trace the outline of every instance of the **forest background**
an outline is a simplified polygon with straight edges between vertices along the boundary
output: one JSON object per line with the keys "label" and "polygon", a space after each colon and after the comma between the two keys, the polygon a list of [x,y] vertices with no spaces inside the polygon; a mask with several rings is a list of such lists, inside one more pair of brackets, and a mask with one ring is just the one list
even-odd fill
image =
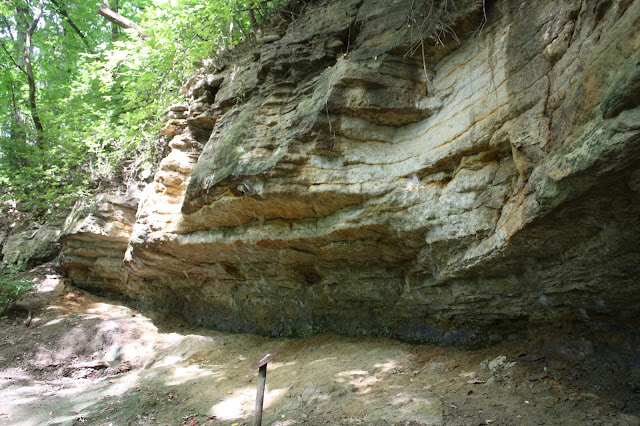
{"label": "forest background", "polygon": [[143,181],[152,176],[155,153],[154,144],[160,128],[162,111],[178,97],[178,90],[202,59],[222,54],[238,43],[252,37],[262,19],[284,6],[285,0],[260,2],[252,0],[113,0],[108,4],[92,0],[1,0],[0,5],[0,212],[26,212],[35,221],[65,210],[79,198],[105,186],[134,177]]}

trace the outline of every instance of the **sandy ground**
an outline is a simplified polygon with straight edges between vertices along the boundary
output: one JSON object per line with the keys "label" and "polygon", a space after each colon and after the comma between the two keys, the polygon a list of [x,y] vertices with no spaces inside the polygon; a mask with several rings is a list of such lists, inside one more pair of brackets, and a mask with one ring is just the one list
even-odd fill
{"label": "sandy ground", "polygon": [[253,424],[257,373],[249,367],[264,351],[276,349],[281,352],[268,366],[263,424],[282,426],[300,424],[499,425],[640,425],[640,388],[630,373],[637,357],[627,334],[600,333],[601,340],[587,338],[584,334],[560,331],[527,340],[516,340],[477,350],[406,344],[388,339],[354,339],[325,334],[303,339],[274,339],[253,335],[236,335],[189,327],[175,316],[153,317],[65,285],[49,264],[34,269],[29,275],[38,285],[38,293],[29,297],[0,322],[0,425],[198,425],[205,424],[236,425]]}

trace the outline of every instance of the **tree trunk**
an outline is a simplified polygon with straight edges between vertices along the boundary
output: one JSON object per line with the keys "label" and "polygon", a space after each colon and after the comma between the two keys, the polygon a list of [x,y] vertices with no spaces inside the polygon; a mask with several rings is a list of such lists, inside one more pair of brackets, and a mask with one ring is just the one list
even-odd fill
{"label": "tree trunk", "polygon": [[39,22],[39,15],[30,26],[27,32],[25,43],[25,53],[24,57],[25,65],[25,72],[27,76],[29,91],[28,101],[34,126],[37,132],[37,142],[40,143],[40,137],[43,131],[44,130],[39,116],[36,98],[36,84],[33,72],[31,59],[32,49],[32,37],[37,25],[38,20]]}
{"label": "tree trunk", "polygon": [[251,27],[251,29],[253,33],[257,33],[259,28],[255,15],[254,10],[250,8],[249,8],[247,12],[248,12],[248,16]]}
{"label": "tree trunk", "polygon": [[[111,23],[112,29],[112,41],[116,41],[119,33],[119,26],[115,24]],[[111,8],[115,13],[119,13],[119,4],[118,0],[112,0]]]}
{"label": "tree trunk", "polygon": [[56,7],[58,13],[66,20],[69,25],[76,33],[81,39],[87,48],[87,52],[93,52],[86,37],[71,18],[68,13],[65,5],[61,4],[56,0],[50,0]]}
{"label": "tree trunk", "polygon": [[[32,43],[33,35],[36,29],[41,16],[41,11],[31,18],[29,15],[29,9],[25,7],[16,6],[16,53],[19,57],[14,58],[4,44],[1,45],[3,49],[17,68],[26,75],[29,89],[28,104],[36,134],[35,138],[37,147],[41,145],[42,134],[44,129],[39,115],[37,103],[37,88],[32,65]],[[24,19],[18,19],[21,15]]]}

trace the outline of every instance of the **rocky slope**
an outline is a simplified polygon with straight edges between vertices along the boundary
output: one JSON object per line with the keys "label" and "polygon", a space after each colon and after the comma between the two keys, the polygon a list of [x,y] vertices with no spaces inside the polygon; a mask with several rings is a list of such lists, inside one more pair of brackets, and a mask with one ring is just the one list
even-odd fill
{"label": "rocky slope", "polygon": [[278,33],[261,35],[258,44],[235,62],[222,67],[209,60],[183,90],[186,101],[169,108],[163,133],[169,145],[152,182],[138,200],[107,199],[72,216],[64,233],[62,265],[77,286],[122,295],[144,308],[179,312],[194,324],[226,330],[292,336],[329,331],[352,335],[385,335],[408,340],[454,344],[503,339],[537,325],[575,318],[594,327],[632,326],[640,311],[640,96],[640,1],[418,1],[346,0],[306,6],[306,11]]}

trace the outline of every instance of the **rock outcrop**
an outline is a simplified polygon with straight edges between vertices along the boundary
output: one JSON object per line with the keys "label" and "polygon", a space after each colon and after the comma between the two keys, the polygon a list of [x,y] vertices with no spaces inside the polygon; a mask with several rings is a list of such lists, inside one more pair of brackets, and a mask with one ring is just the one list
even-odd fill
{"label": "rock outcrop", "polygon": [[123,286],[127,283],[128,271],[123,264],[123,258],[132,230],[140,194],[134,194],[101,195],[94,200],[77,203],[64,224],[59,240],[65,245],[61,262],[61,268],[72,281],[93,288],[99,288],[101,293],[114,295],[123,292]]}
{"label": "rock outcrop", "polygon": [[34,265],[52,260],[59,254],[60,247],[57,242],[60,231],[56,226],[45,225],[28,230],[14,233],[0,231],[0,254],[1,266],[5,267],[25,267]]}
{"label": "rock outcrop", "polygon": [[[226,330],[281,335],[303,335],[327,331],[353,335],[385,335],[410,340],[454,344],[505,337],[524,328],[569,318],[605,318],[632,322],[640,312],[640,82],[640,1],[421,1],[343,0],[310,7],[281,33],[265,35],[254,49],[225,68],[206,67],[183,88],[186,101],[169,108],[164,130],[169,150],[141,198],[134,220],[132,205],[126,204],[114,227],[79,225],[67,233],[63,264],[76,284],[100,291],[119,292],[144,308],[180,312],[194,324]],[[118,211],[121,202],[113,202],[99,211]]]}

